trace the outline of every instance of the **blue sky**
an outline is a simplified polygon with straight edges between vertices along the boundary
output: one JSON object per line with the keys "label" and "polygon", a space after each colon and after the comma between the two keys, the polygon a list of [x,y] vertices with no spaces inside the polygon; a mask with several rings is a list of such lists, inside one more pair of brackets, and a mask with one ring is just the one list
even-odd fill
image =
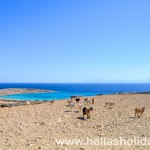
{"label": "blue sky", "polygon": [[0,61],[0,82],[82,82],[150,82],[150,12],[149,8],[150,4],[150,0],[92,0],[26,0],[7,0],[3,1],[0,1]]}

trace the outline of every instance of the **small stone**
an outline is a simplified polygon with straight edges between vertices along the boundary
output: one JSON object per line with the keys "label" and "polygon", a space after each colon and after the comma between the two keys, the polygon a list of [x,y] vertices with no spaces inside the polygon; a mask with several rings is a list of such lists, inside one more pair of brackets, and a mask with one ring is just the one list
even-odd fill
{"label": "small stone", "polygon": [[45,125],[45,123],[44,122],[40,122],[40,125]]}
{"label": "small stone", "polygon": [[33,145],[29,143],[26,145],[31,146]]}
{"label": "small stone", "polygon": [[39,146],[38,149],[43,149],[43,146]]}
{"label": "small stone", "polygon": [[42,139],[42,137],[40,136],[36,137],[39,139]]}

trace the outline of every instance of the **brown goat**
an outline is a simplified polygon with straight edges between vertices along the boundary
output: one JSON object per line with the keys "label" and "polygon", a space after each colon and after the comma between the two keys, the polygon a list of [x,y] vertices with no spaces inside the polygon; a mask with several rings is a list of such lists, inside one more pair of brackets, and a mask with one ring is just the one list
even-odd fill
{"label": "brown goat", "polygon": [[91,106],[89,109],[85,107],[83,109],[83,118],[84,120],[84,116],[87,115],[87,119],[91,118],[90,117],[90,112],[94,110],[93,109]]}
{"label": "brown goat", "polygon": [[92,104],[95,104],[94,97],[92,100]]}
{"label": "brown goat", "polygon": [[85,98],[84,101],[86,104],[88,100],[88,98]]}
{"label": "brown goat", "polygon": [[71,102],[71,101],[67,101],[68,105],[69,107]]}
{"label": "brown goat", "polygon": [[[146,107],[141,107],[143,108],[135,108],[135,118],[137,115],[139,119],[140,118],[145,110]],[[140,115],[139,116],[139,114],[140,114]]]}
{"label": "brown goat", "polygon": [[105,106],[103,107],[107,107],[107,106],[109,103],[110,102],[105,102]]}
{"label": "brown goat", "polygon": [[109,103],[109,109],[112,109],[114,107],[115,103]]}
{"label": "brown goat", "polygon": [[53,100],[49,102],[51,103],[49,104],[54,104],[54,100]]}

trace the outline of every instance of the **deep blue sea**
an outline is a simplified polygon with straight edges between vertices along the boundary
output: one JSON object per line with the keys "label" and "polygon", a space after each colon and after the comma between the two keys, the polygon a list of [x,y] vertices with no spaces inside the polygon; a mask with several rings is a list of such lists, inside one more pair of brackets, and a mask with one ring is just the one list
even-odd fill
{"label": "deep blue sea", "polygon": [[42,89],[53,90],[56,92],[38,93],[22,94],[18,94],[3,96],[0,97],[1,98],[16,100],[52,100],[69,99],[71,95],[84,96],[94,96],[98,94],[111,94],[123,92],[143,92],[150,91],[150,84],[130,84],[112,84],[114,83],[108,84],[102,84],[96,83],[98,84],[92,83],[0,83],[0,89],[11,88],[29,88]]}

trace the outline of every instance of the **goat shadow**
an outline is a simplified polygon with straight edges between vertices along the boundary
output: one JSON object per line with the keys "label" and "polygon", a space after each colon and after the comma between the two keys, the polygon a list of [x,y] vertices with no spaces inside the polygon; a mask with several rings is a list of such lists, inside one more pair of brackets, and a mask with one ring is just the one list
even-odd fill
{"label": "goat shadow", "polygon": [[128,118],[131,119],[135,119],[139,117],[132,116]]}
{"label": "goat shadow", "polygon": [[79,113],[81,111],[74,111],[75,113]]}
{"label": "goat shadow", "polygon": [[84,120],[85,120],[84,117],[77,117],[77,119]]}
{"label": "goat shadow", "polygon": [[67,110],[64,112],[73,112],[71,110]]}
{"label": "goat shadow", "polygon": [[65,110],[65,112],[72,112],[79,113],[79,111],[77,111]]}

